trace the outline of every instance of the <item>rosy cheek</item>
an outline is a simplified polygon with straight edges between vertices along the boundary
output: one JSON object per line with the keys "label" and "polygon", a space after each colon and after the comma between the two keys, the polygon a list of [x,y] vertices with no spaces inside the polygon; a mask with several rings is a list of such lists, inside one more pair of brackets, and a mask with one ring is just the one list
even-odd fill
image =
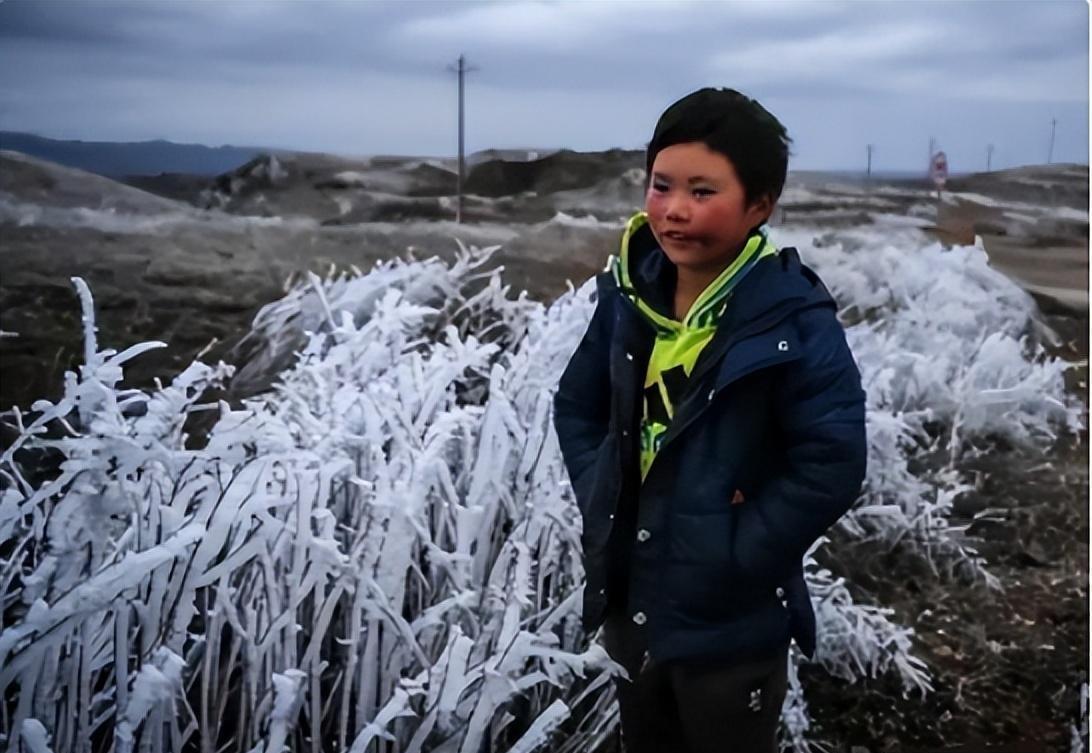
{"label": "rosy cheek", "polygon": [[646,211],[650,214],[662,212],[665,200],[661,193],[650,188],[646,191],[645,198],[645,203]]}

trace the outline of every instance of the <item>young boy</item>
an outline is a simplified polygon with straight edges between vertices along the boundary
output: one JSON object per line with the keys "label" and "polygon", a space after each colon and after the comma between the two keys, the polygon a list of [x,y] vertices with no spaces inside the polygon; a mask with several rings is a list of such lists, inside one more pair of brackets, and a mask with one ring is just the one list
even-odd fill
{"label": "young boy", "polygon": [[591,323],[560,381],[553,418],[582,518],[586,578],[583,619],[589,633],[602,624],[604,645],[631,677],[617,684],[626,751],[774,753],[786,682],[789,637],[810,657],[815,645],[815,618],[801,568],[805,550],[855,502],[865,471],[864,392],[831,296],[793,248],[775,249],[764,229],[785,184],[789,139],[782,124],[757,102],[733,90],[705,88],[674,102],[661,116],[648,147],[646,209],[630,218],[622,236],[620,254],[597,280],[597,304]]}

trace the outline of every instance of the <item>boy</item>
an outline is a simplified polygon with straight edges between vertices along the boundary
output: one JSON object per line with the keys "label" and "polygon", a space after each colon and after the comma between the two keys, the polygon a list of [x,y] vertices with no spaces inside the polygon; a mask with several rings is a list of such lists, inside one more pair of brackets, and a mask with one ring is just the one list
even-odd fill
{"label": "boy", "polygon": [[617,685],[626,751],[773,753],[787,681],[787,654],[790,636],[810,658],[815,646],[815,621],[801,566],[806,549],[854,503],[865,472],[864,392],[830,293],[792,248],[776,250],[763,230],[785,184],[789,139],[782,124],[757,102],[733,90],[705,88],[674,102],[661,116],[647,149],[646,210],[631,217],[622,236],[620,254],[597,280],[598,299],[591,324],[560,380],[553,419],[582,519],[586,580],[583,619],[589,633],[602,624],[605,648],[631,676]]}

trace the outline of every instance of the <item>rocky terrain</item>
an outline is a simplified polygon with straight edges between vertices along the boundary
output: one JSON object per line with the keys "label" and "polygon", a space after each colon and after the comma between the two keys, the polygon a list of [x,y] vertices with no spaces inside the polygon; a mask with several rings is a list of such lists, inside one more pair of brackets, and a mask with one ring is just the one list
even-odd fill
{"label": "rocky terrain", "polygon": [[[495,257],[512,289],[547,302],[600,269],[615,249],[622,220],[642,203],[643,153],[616,151],[594,154],[560,151],[532,161],[481,160],[469,170],[463,223],[455,224],[454,168],[450,161],[397,158],[347,159],[322,153],[263,156],[212,180],[173,175],[134,177],[126,184],[10,152],[0,152],[0,411],[58,395],[63,373],[81,363],[79,305],[69,278],[84,277],[96,298],[101,341],[119,349],[144,340],[162,339],[169,347],[143,355],[126,367],[130,385],[144,386],[177,372],[194,358],[240,360],[237,344],[260,307],[276,299],[305,273],[362,268],[395,255],[454,257],[459,243],[501,247]],[[894,554],[860,542],[836,542],[836,572],[857,572],[852,587],[864,600],[891,606],[898,621],[918,631],[918,649],[936,677],[936,692],[922,700],[901,698],[901,690],[885,679],[850,685],[815,670],[803,676],[819,736],[875,750],[1023,751],[1067,750],[1088,656],[1088,432],[1077,442],[1063,438],[1047,460],[1002,448],[975,460],[981,483],[958,503],[962,522],[989,508],[971,527],[990,570],[1007,585],[1003,598],[974,584],[958,585]],[[925,183],[793,172],[772,223],[777,227],[918,229],[945,242],[968,244],[980,236],[992,263],[1031,292],[1057,336],[1051,352],[1073,362],[1068,386],[1088,402],[1088,166],[1056,165],[958,177],[939,196]],[[263,385],[260,380],[223,397],[234,400]]]}

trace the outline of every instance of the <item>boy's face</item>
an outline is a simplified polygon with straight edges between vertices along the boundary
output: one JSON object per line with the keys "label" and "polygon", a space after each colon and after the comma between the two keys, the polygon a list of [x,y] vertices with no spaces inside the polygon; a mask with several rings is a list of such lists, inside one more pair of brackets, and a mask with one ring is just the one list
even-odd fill
{"label": "boy's face", "polygon": [[646,196],[646,209],[654,236],[672,263],[693,273],[715,276],[735,259],[747,239],[749,231],[767,219],[774,205],[767,195],[746,206],[744,188],[737,176],[733,163],[724,155],[699,142],[689,142],[666,147],[656,154]]}

